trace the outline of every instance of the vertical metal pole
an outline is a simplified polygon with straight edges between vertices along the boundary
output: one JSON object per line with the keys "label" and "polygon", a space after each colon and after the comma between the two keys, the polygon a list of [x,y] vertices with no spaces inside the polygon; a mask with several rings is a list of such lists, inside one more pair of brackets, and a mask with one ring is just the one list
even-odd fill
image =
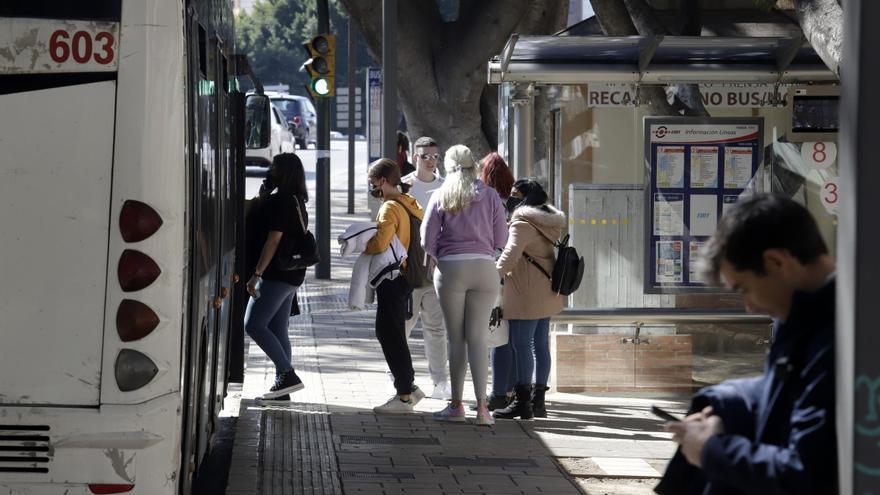
{"label": "vertical metal pole", "polygon": [[[318,98],[317,105],[318,118],[316,178],[316,239],[321,260],[316,267],[315,272],[316,279],[330,279],[330,144],[329,134],[330,126],[330,102],[328,98]],[[318,33],[329,33],[329,13],[328,0],[317,0],[318,28]]]}
{"label": "vertical metal pole", "polygon": [[880,398],[880,363],[875,356],[880,339],[875,329],[880,313],[877,303],[880,274],[880,236],[873,213],[880,207],[877,191],[880,186],[880,170],[876,165],[876,127],[880,114],[880,97],[875,90],[880,84],[880,69],[875,61],[875,48],[880,45],[880,32],[875,27],[880,18],[880,4],[875,0],[850,0],[844,3],[844,62],[841,66],[841,123],[839,167],[840,211],[839,209],[836,357],[837,420],[840,494],[858,494],[877,493],[880,488],[880,417],[877,413],[877,405]]}
{"label": "vertical metal pole", "polygon": [[355,81],[356,50],[355,41],[355,31],[353,27],[353,19],[349,14],[347,31],[348,39],[347,49],[348,57],[347,83],[348,89],[348,172],[348,187],[347,210],[348,215],[354,213],[355,142],[354,136],[355,132],[356,90],[358,86]]}
{"label": "vertical metal pole", "polygon": [[516,179],[533,177],[534,151],[534,107],[533,86],[516,87],[516,95],[512,98],[515,102],[513,109],[514,116],[513,123],[513,172]]}
{"label": "vertical metal pole", "polygon": [[383,85],[382,112],[381,118],[382,124],[382,157],[396,159],[397,133],[399,118],[397,108],[397,0],[382,0],[383,33],[382,38],[382,63]]}

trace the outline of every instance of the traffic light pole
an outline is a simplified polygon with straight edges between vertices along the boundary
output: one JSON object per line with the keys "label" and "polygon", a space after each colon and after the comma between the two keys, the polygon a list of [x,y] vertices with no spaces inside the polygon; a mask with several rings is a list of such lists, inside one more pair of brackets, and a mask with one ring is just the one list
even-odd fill
{"label": "traffic light pole", "polygon": [[398,46],[397,25],[397,0],[382,0],[382,9],[383,30],[382,35],[382,69],[383,85],[381,123],[382,133],[382,143],[381,152],[383,157],[395,160],[397,155],[397,131],[399,123],[399,115],[397,109],[397,50]]}
{"label": "traffic light pole", "polygon": [[354,21],[349,14],[347,33],[348,38],[347,43],[347,70],[348,102],[348,185],[347,214],[354,214],[355,163],[355,140],[354,135],[355,131],[356,87],[355,80],[356,50],[355,41],[355,32],[353,27]]}
{"label": "traffic light pole", "polygon": [[[317,111],[318,115],[316,181],[316,216],[315,233],[321,261],[316,265],[315,274],[317,279],[330,279],[330,129],[330,102],[328,97],[317,98]],[[328,0],[317,0],[318,34],[330,34]]]}

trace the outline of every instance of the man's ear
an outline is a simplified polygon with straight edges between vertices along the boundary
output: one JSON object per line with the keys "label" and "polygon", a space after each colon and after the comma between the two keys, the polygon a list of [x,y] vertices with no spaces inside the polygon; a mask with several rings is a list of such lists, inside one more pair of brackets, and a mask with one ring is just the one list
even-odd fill
{"label": "man's ear", "polygon": [[766,273],[775,273],[788,268],[793,260],[793,257],[789,250],[778,248],[772,248],[764,251],[763,256],[764,266]]}

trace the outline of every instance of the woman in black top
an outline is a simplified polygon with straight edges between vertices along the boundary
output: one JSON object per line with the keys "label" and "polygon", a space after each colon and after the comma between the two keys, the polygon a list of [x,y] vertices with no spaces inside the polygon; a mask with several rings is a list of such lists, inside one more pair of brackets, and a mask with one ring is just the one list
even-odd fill
{"label": "woman in black top", "polygon": [[297,239],[304,237],[308,219],[304,204],[308,199],[303,165],[295,154],[285,153],[274,158],[255,210],[249,215],[248,236],[248,266],[254,266],[253,275],[247,283],[247,289],[250,296],[245,314],[245,330],[273,362],[276,368],[276,381],[263,399],[288,400],[290,392],[301,390],[304,386],[294,370],[291,361],[291,346],[288,333],[288,326],[292,303],[297,289],[303,282],[306,270],[279,270],[273,265],[282,237]]}

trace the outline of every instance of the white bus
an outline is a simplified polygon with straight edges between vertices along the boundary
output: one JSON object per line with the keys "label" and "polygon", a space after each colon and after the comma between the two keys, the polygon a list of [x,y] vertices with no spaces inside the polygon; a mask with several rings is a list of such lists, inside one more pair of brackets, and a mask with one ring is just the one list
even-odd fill
{"label": "white bus", "polygon": [[234,90],[232,3],[209,0],[92,0],[87,2],[47,0],[3,0],[0,4],[0,277],[0,495],[137,493],[153,495],[191,492],[191,481],[205,455],[225,390],[234,275],[236,226],[243,173],[243,96]]}

